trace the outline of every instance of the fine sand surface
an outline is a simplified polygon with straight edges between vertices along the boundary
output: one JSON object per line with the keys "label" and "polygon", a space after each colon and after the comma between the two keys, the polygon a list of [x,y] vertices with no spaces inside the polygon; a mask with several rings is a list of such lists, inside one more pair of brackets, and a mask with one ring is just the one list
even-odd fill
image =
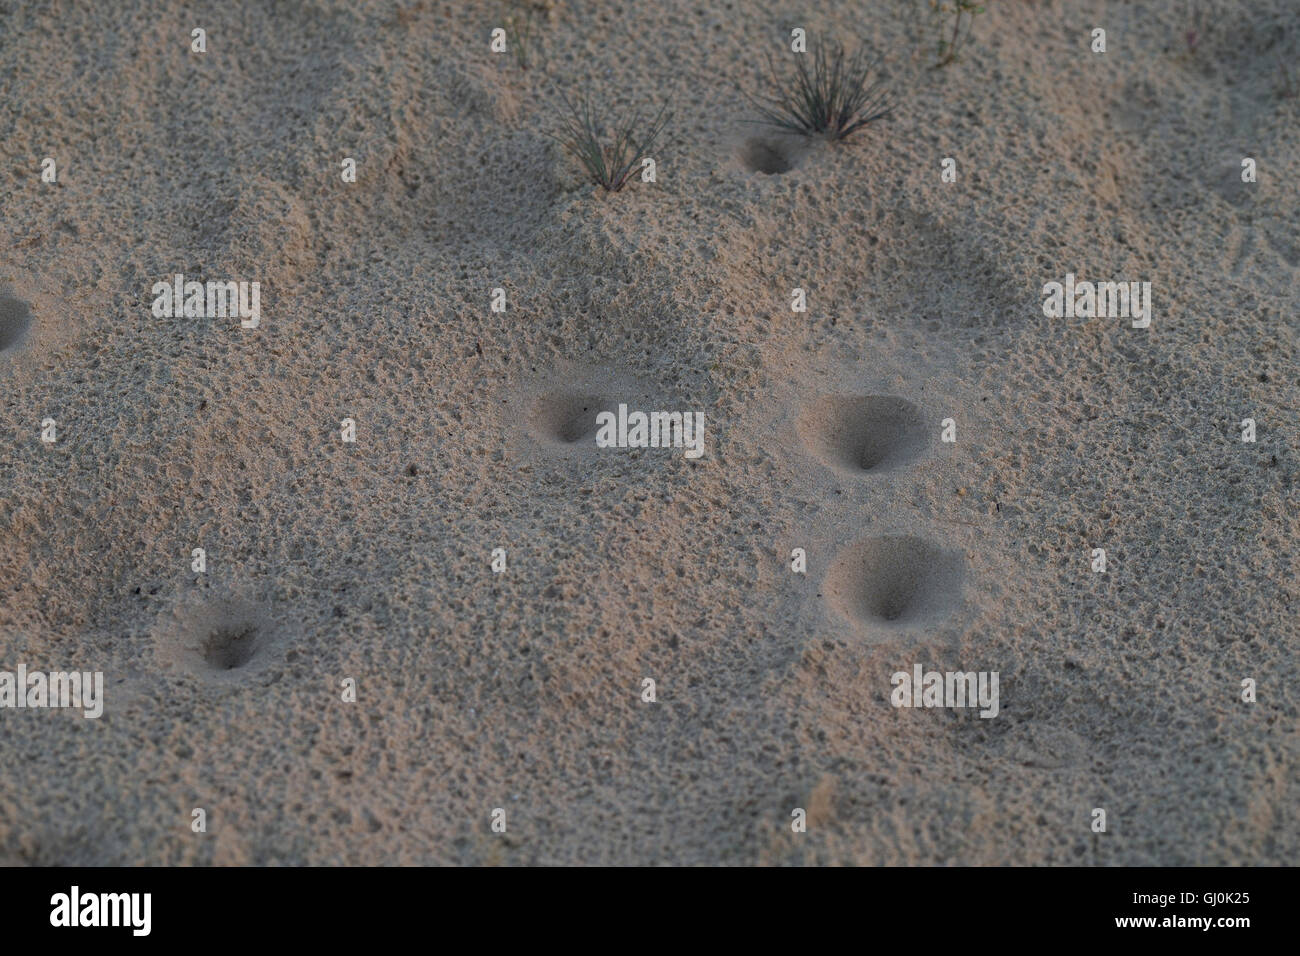
{"label": "fine sand surface", "polygon": [[[992,0],[960,62],[936,71],[921,2],[559,2],[538,23],[545,62],[525,70],[487,48],[497,9],[472,2],[0,3],[0,669],[103,671],[105,714],[0,708],[0,861],[13,864],[1278,864],[1300,854],[1300,584],[1300,361],[1300,11],[1293,0],[1091,2]],[[788,64],[790,29],[861,39],[879,54],[897,109],[842,144],[793,142],[751,123],[768,52]],[[614,116],[671,104],[653,182],[606,195],[551,140],[559,96],[593,88]],[[628,408],[703,411],[706,450],[595,448],[595,412]],[[1000,712],[891,707],[891,675],[914,667],[1000,673]],[[1152,322],[1045,316],[1043,285],[1066,278],[1151,282]],[[261,283],[261,320],[155,317],[152,288],[175,276]],[[207,53],[190,52],[193,28],[207,30]]]}

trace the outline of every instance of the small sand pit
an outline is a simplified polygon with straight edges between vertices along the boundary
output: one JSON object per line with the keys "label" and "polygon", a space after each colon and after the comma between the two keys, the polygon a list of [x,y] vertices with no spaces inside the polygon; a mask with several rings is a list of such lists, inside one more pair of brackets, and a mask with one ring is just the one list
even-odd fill
{"label": "small sand pit", "polygon": [[959,604],[962,580],[962,564],[958,556],[920,538],[902,535],[888,535],[866,539],[850,546],[837,557],[828,574],[826,584],[827,600],[844,617],[875,627],[899,627],[922,626],[940,621]]}
{"label": "small sand pit", "polygon": [[32,320],[31,310],[28,303],[7,292],[0,292],[0,353],[11,351],[22,345],[30,328]]}
{"label": "small sand pit", "polygon": [[210,682],[227,683],[251,680],[262,674],[275,656],[274,651],[284,636],[264,604],[231,594],[206,595],[199,593],[185,598],[161,620],[156,630],[156,646],[160,661],[169,667]]}
{"label": "small sand pit", "polygon": [[922,413],[915,405],[899,397],[870,395],[855,397],[833,396],[814,403],[801,417],[799,427],[807,447],[825,463],[841,471],[856,474],[888,471],[915,460],[925,451],[928,438]]}
{"label": "small sand pit", "polygon": [[748,138],[740,148],[739,157],[742,164],[748,171],[768,175],[779,175],[790,171],[795,165],[795,151],[782,137],[770,136],[761,136]]}
{"label": "small sand pit", "polygon": [[617,407],[617,403],[600,394],[563,390],[549,393],[541,397],[535,405],[530,419],[536,433],[545,440],[562,445],[593,445],[597,431],[596,416],[603,411],[612,410]]}

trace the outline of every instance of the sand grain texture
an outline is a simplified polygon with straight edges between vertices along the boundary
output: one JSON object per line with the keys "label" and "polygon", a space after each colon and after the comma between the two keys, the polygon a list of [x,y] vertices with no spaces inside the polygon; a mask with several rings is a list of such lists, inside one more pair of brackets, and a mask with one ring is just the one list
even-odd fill
{"label": "sand grain texture", "polygon": [[[1292,0],[1209,4],[1193,51],[1184,2],[991,2],[962,61],[935,72],[912,4],[562,3],[540,25],[547,66],[523,71],[486,48],[497,14],[480,3],[0,3],[0,668],[103,670],[105,716],[0,710],[0,860],[28,864],[1282,864],[1300,854],[1298,510],[1300,233],[1300,14]],[[863,39],[881,52],[897,111],[836,147],[767,133],[742,96],[794,26]],[[554,143],[553,83],[604,90],[618,111],[672,106],[654,183],[598,192]],[[589,448],[586,413],[618,405],[704,411],[707,454]],[[890,707],[891,673],[925,667],[1001,673],[1000,716]],[[150,287],[173,276],[260,281],[262,324],[152,316]],[[1152,328],[1109,318],[1046,318],[1040,288],[1065,276],[1153,282]],[[1087,50],[1093,26],[1109,30],[1105,56]],[[809,832],[791,833],[791,808],[809,809]],[[1258,159],[1258,183],[1240,182],[1241,157]],[[209,833],[189,832],[192,808],[207,809]],[[489,831],[491,808],[507,808],[508,833]],[[1107,548],[1107,574],[1089,571],[1091,548]],[[808,574],[790,573],[791,549],[807,549]],[[193,27],[208,30],[208,53],[189,52]],[[57,158],[58,184],[40,182],[43,157]],[[1258,443],[1239,441],[1242,418],[1258,421]],[[1258,680],[1258,704],[1240,702],[1244,677]],[[1108,808],[1109,833],[1088,829],[1097,806]],[[946,156],[958,159],[958,183],[939,181]],[[792,288],[807,290],[808,312],[790,312]],[[957,443],[939,441],[941,419],[957,421]],[[490,572],[495,547],[508,549],[508,572]],[[357,182],[340,181],[342,158],[357,159]],[[340,700],[342,678],[357,680],[358,702]],[[207,550],[208,571],[190,571],[192,548]],[[44,418],[58,422],[58,442],[39,441]]]}

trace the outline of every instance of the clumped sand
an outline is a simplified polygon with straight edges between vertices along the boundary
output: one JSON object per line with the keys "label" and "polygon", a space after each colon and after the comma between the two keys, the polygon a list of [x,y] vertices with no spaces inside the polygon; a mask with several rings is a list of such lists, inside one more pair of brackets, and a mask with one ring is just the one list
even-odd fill
{"label": "clumped sand", "polygon": [[[935,71],[917,3],[558,3],[539,25],[547,65],[524,71],[486,46],[499,15],[480,3],[19,4],[8,0],[0,25],[0,668],[102,670],[107,700],[100,720],[60,711],[0,710],[0,861],[17,864],[810,864],[1241,864],[1294,862],[1300,849],[1297,624],[1300,236],[1300,17],[1294,2],[991,2],[961,62]],[[744,100],[794,27],[862,39],[882,54],[897,111],[836,148],[766,132]],[[614,112],[672,104],[655,182],[602,194],[555,145],[554,85],[601,90]],[[704,411],[707,451],[594,449],[587,415],[618,406]],[[261,324],[152,316],[150,287],[174,276],[261,282]],[[1112,318],[1047,318],[1041,286],[1066,276],[1152,282],[1152,327]],[[891,673],[931,668],[1000,672],[999,714],[890,706]],[[192,28],[207,29],[208,53],[190,53]],[[1258,183],[1241,183],[1241,158],[1257,159]],[[1107,29],[1107,53],[1088,50],[1093,27]],[[942,158],[957,159],[958,182],[940,182]],[[807,575],[791,573],[792,549],[807,550]],[[40,181],[45,156],[57,160],[58,184]],[[206,809],[208,833],[190,832],[193,808]],[[791,832],[794,807],[808,810],[808,832]],[[1090,831],[1094,807],[1107,809],[1108,832]],[[1258,442],[1239,440],[1244,417],[1257,420]],[[1242,679],[1258,681],[1258,702],[1241,702]],[[342,158],[357,159],[357,182],[340,180]],[[807,290],[808,312],[790,311],[793,288]],[[491,289],[506,290],[507,312],[489,310]]]}

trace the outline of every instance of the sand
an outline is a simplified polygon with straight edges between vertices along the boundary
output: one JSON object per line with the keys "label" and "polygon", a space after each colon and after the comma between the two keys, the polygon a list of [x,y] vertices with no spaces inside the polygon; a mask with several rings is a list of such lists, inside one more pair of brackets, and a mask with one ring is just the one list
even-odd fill
{"label": "sand", "polygon": [[[1300,852],[1297,449],[1300,402],[1300,13],[1293,2],[991,2],[960,61],[937,71],[920,3],[556,3],[538,24],[545,61],[524,70],[487,47],[498,11],[478,3],[25,4],[0,1],[0,590],[0,669],[102,671],[105,713],[0,708],[0,860],[12,864],[1280,864]],[[786,59],[791,28],[860,39],[880,54],[896,112],[837,145],[791,139],[750,123],[768,52]],[[606,195],[552,142],[558,94],[592,87],[614,116],[671,105],[654,181]],[[694,461],[675,448],[595,448],[595,411],[702,412],[706,453]],[[154,283],[189,279],[260,282],[260,322],[153,314]],[[1151,282],[1152,321],[1044,315],[1044,284],[1082,280]],[[894,707],[892,674],[924,670],[998,673],[999,709]]]}

